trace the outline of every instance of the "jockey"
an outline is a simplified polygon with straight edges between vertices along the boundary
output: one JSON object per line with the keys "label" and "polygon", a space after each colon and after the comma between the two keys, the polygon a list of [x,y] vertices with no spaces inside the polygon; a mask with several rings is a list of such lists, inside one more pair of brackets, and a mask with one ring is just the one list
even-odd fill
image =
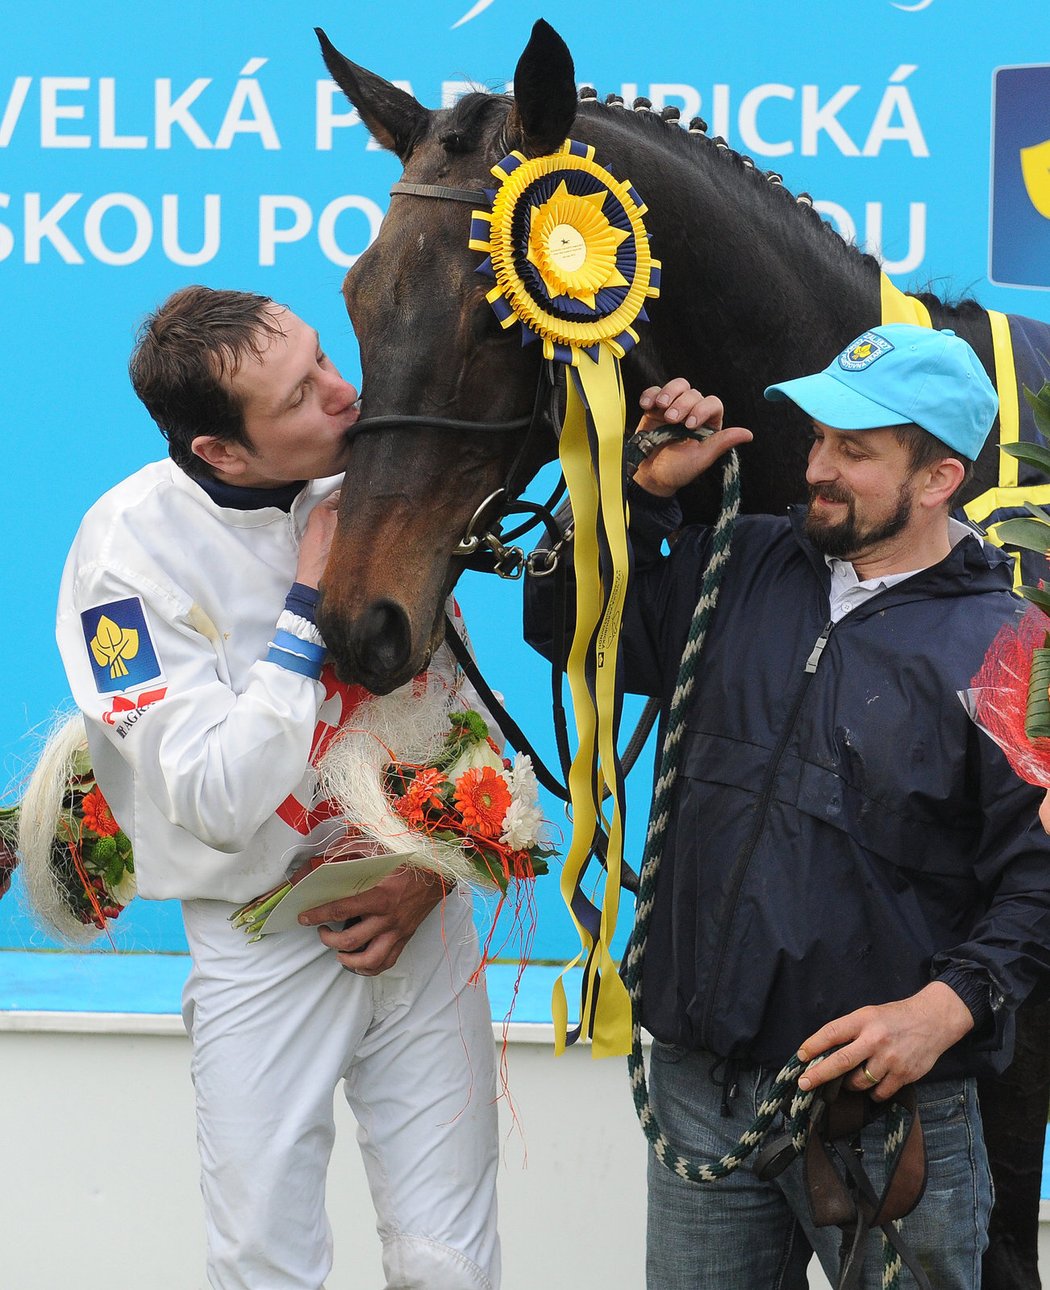
{"label": "jockey", "polygon": [[[468,892],[402,869],[358,896],[332,902],[301,916],[306,926],[251,942],[228,921],[235,908],[276,884],[346,829],[315,801],[316,775],[310,761],[325,731],[347,720],[365,692],[339,682],[328,665],[315,614],[359,397],[321,348],[316,332],[287,309],[261,296],[191,286],[174,294],[144,325],[129,366],[135,390],[168,440],[170,459],[150,464],[106,493],[85,516],[67,560],[59,601],[57,636],[74,697],[83,711],[96,779],[133,848],[139,893],[147,899],[180,899],[192,962],[182,1010],[191,1042],[210,1285],[226,1290],[321,1290],[332,1265],[331,1229],[324,1208],[325,1180],[334,1134],[332,1099],[340,1082],[354,1115],[376,1211],[388,1286],[421,1290],[493,1290],[500,1283],[495,1191],[497,1161],[494,1050],[485,986],[469,984],[480,959]],[[456,687],[460,678],[445,649],[415,687]]]}

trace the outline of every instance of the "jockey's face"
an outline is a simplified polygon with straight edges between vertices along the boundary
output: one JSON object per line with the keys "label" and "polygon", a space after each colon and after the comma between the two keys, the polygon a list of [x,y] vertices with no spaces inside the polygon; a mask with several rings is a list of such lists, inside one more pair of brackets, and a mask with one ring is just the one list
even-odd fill
{"label": "jockey's face", "polygon": [[222,466],[221,475],[229,482],[244,486],[268,487],[297,480],[322,478],[343,472],[350,451],[346,433],[358,418],[358,391],[342,377],[321,348],[316,331],[288,310],[275,307],[274,313],[282,334],[271,339],[259,358],[249,353],[229,382],[242,400],[245,430],[252,446],[227,444],[233,459]]}
{"label": "jockey's face", "polygon": [[805,476],[810,489],[810,503],[805,525],[806,534],[821,553],[848,560],[879,553],[890,547],[901,552],[905,569],[918,485],[907,450],[890,428],[845,432],[814,422],[814,439]]}

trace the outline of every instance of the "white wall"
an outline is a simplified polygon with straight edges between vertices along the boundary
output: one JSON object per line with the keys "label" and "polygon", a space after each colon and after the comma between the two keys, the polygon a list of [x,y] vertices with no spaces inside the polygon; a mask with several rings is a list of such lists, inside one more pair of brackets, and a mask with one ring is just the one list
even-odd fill
{"label": "white wall", "polygon": [[[97,1019],[89,1015],[0,1013],[0,1059],[4,1133],[3,1165],[0,1169],[0,1286],[5,1290],[206,1290],[188,1044],[176,1018]],[[634,1115],[623,1061],[593,1061],[584,1049],[553,1059],[545,1027],[516,1026],[510,1050],[510,1088],[520,1123],[520,1132],[502,1104],[503,1158],[500,1186],[505,1290],[558,1290],[587,1285],[613,1290],[641,1290],[644,1284],[645,1143]],[[335,1107],[339,1133],[329,1183],[329,1209],[336,1237],[335,1265],[326,1290],[375,1290],[382,1282],[378,1240],[350,1116],[340,1097]],[[1050,1268],[1050,1226],[1044,1216],[1040,1239],[1043,1267]],[[811,1272],[811,1290],[828,1290],[827,1282],[817,1268]]]}
{"label": "white wall", "polygon": [[[188,1044],[174,1017],[155,1021],[159,1033],[76,1033],[2,1029],[3,1025],[33,1025],[32,1018],[0,1013],[0,1056],[5,1146],[0,1174],[0,1286],[8,1290],[129,1290],[131,1286],[162,1290],[204,1290],[203,1251]],[[595,1062],[581,1049],[554,1060],[548,1043],[514,1042],[510,1052],[510,1085],[521,1132],[502,1105],[503,1155],[500,1195],[506,1290],[591,1284],[633,1290],[643,1284],[645,1143],[635,1119],[623,1060]],[[335,1267],[326,1290],[373,1290],[382,1283],[378,1240],[349,1112],[337,1098],[339,1133],[330,1177],[329,1208],[336,1239]]]}

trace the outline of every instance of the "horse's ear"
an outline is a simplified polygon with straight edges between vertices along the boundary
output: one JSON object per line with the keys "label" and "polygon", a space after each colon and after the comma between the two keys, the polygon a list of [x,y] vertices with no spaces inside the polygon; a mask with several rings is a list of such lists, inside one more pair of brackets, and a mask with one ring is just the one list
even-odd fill
{"label": "horse's ear", "polygon": [[535,22],[529,41],[518,62],[514,78],[515,102],[508,125],[508,141],[528,156],[543,156],[555,151],[569,135],[576,114],[577,93],[573,60],[567,45],[553,28],[542,19]]}
{"label": "horse's ear", "polygon": [[428,126],[430,114],[414,97],[373,73],[349,61],[336,49],[322,29],[315,28],[326,66],[332,78],[359,113],[363,122],[382,147],[393,152],[404,162]]}

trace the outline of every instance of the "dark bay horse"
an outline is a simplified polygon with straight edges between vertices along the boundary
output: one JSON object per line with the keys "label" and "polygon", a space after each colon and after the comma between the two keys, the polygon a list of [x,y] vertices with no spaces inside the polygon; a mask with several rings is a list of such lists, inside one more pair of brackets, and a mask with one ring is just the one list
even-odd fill
{"label": "dark bay horse", "polygon": [[[841,239],[810,206],[724,144],[648,111],[578,100],[571,56],[553,29],[539,22],[516,70],[513,96],[471,93],[447,110],[431,111],[380,77],[348,61],[319,33],[327,68],[377,140],[403,160],[404,173],[376,242],[347,274],[343,295],[360,341],[364,383],[362,417],[342,492],[339,526],[324,584],[322,628],[341,673],[383,694],[422,670],[441,638],[443,601],[464,566],[456,548],[481,503],[510,480],[512,492],[555,450],[547,418],[527,445],[521,442],[541,375],[539,345],[521,346],[519,329],[502,331],[484,297],[490,283],[474,272],[481,257],[468,249],[471,205],[482,206],[476,191],[493,185],[490,167],[515,148],[529,157],[549,154],[568,136],[595,146],[598,159],[643,194],[653,253],[663,264],[662,293],[623,368],[629,408],[643,388],[677,374],[724,399],[727,423],[747,425],[756,436],[741,461],[744,508],[756,512],[781,512],[801,495],[809,427],[791,405],[764,402],[765,385],[822,368],[847,341],[881,320],[879,264]],[[1031,1290],[1039,1284],[1035,1265],[1040,1152],[1047,1107],[1047,1019],[1030,1014],[1007,1085],[980,1089],[999,1196],[985,1276],[987,1290]],[[993,348],[987,313],[973,300],[950,304],[924,294],[935,327],[949,326],[968,340],[992,372]],[[998,478],[998,452],[992,440],[977,465],[969,496],[981,493]],[[718,498],[699,490],[690,509],[698,516],[713,514]],[[368,433],[370,419],[396,416],[415,419]]]}

